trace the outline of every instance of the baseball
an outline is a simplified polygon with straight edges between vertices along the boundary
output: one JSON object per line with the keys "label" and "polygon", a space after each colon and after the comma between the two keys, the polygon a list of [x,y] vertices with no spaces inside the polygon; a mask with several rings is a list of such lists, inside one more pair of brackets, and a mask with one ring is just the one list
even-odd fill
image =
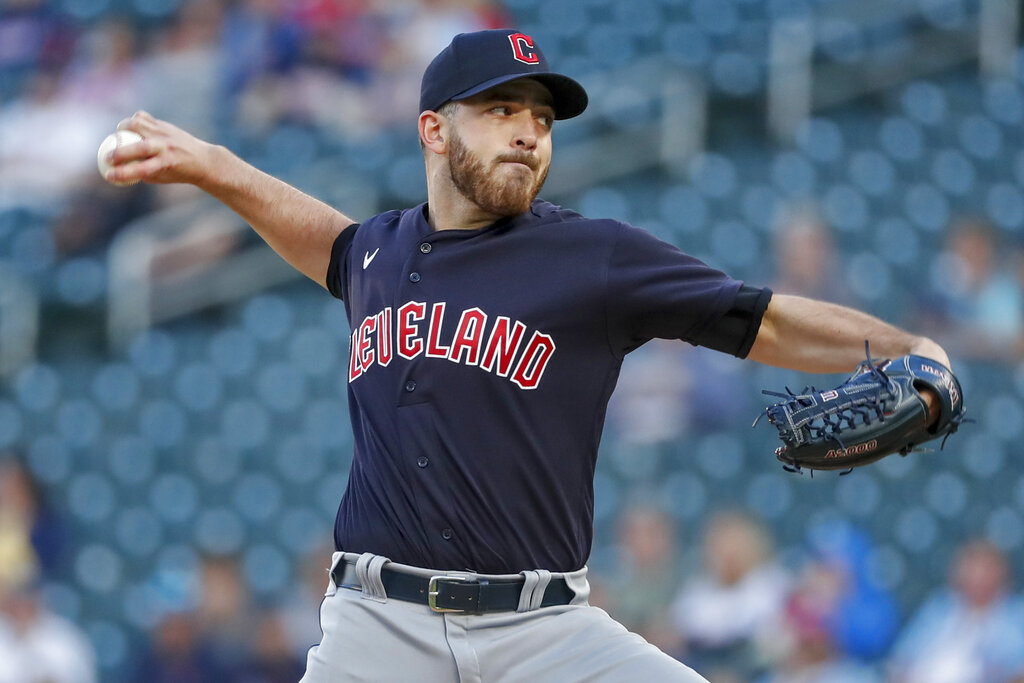
{"label": "baseball", "polygon": [[[120,147],[138,142],[144,139],[139,134],[129,130],[119,130],[105,137],[98,150],[97,155],[97,162],[99,171],[102,177],[106,178],[106,172],[113,166],[107,161],[106,157],[110,152]],[[116,182],[108,181],[115,185],[122,186],[134,185],[140,181],[137,180],[125,182]]]}

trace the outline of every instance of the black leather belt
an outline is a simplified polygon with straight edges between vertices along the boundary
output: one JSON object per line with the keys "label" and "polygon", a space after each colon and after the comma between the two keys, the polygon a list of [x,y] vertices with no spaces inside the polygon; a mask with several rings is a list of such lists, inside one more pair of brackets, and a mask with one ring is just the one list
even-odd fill
{"label": "black leather belt", "polygon": [[[497,580],[455,575],[438,575],[429,578],[396,570],[386,565],[381,569],[381,578],[387,597],[427,605],[434,611],[480,613],[518,610],[524,582],[522,578]],[[570,604],[575,597],[575,593],[561,577],[552,577],[544,593],[540,607]],[[335,584],[340,587],[361,588],[354,565],[344,561],[330,573]]]}

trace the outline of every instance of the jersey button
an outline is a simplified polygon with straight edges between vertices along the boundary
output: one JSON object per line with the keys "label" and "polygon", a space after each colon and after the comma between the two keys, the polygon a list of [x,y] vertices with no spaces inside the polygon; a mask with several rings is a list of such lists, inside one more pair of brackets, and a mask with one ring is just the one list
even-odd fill
{"label": "jersey button", "polygon": [[449,540],[453,537],[454,533],[451,528],[446,528],[441,531],[441,535],[444,540]]}
{"label": "jersey button", "polygon": [[417,383],[413,380],[408,380],[405,385],[405,391],[410,392],[416,391]]}
{"label": "jersey button", "polygon": [[426,254],[430,253],[432,249],[432,244],[425,242],[420,244],[419,249],[421,253]]}
{"label": "jersey button", "polygon": [[417,465],[421,468],[425,468],[428,466],[429,462],[428,458],[424,456],[420,456],[417,460]]}
{"label": "jersey button", "polygon": [[409,276],[409,280],[414,283],[418,283],[421,279],[420,273],[416,272],[411,272]]}

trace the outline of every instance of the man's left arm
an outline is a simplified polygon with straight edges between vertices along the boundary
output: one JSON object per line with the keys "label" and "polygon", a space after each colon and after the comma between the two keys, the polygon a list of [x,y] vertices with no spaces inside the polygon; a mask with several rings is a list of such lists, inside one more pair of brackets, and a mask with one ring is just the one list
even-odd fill
{"label": "man's left arm", "polygon": [[850,372],[865,356],[864,341],[869,341],[871,356],[878,358],[895,358],[910,354],[928,357],[950,368],[949,356],[938,344],[928,338],[909,333],[866,313],[839,305],[797,296],[775,294],[768,305],[748,357],[761,363],[811,373],[831,373]]}

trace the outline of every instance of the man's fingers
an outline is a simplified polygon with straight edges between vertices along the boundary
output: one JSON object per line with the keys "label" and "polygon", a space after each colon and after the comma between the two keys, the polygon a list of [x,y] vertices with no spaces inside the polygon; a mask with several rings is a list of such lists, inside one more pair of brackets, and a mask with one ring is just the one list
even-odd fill
{"label": "man's fingers", "polygon": [[929,427],[933,427],[938,421],[941,414],[941,398],[937,392],[929,388],[923,388],[920,392],[926,407],[927,413],[927,421]]}
{"label": "man's fingers", "polygon": [[141,110],[118,123],[118,130],[131,131],[142,136],[143,140],[118,148],[106,158],[114,169],[104,177],[113,182],[127,182],[139,180],[152,183],[194,183],[202,168],[197,166],[196,156],[206,148],[203,143],[170,123],[156,118]]}
{"label": "man's fingers", "polygon": [[142,134],[141,128],[146,124],[151,124],[156,122],[155,117],[143,110],[139,110],[131,116],[121,120],[117,125],[117,129],[122,130],[133,130]]}
{"label": "man's fingers", "polygon": [[[151,180],[155,174],[161,170],[162,164],[158,157],[149,157],[139,161],[132,161],[114,166],[107,172],[105,177],[109,182],[123,183],[141,180],[144,181]],[[140,146],[144,143],[136,143]]]}
{"label": "man's fingers", "polygon": [[156,156],[162,151],[163,147],[158,141],[151,139],[144,139],[140,141],[116,147],[107,156],[108,161],[115,166]]}

